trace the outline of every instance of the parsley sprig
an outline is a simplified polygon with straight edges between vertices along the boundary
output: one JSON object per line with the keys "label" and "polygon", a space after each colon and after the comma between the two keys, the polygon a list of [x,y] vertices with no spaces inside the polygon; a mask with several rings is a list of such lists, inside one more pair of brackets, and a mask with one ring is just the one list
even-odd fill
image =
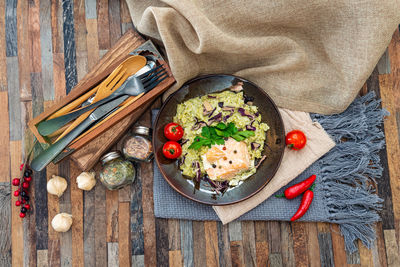
{"label": "parsley sprig", "polygon": [[193,143],[188,148],[197,150],[201,148],[202,146],[206,146],[210,147],[215,144],[219,145],[223,145],[225,142],[224,138],[231,137],[237,141],[241,141],[251,136],[255,135],[254,131],[247,131],[249,130],[241,131],[238,130],[234,123],[231,122],[227,124],[219,123],[215,126],[206,126],[202,127],[201,136],[195,136]]}

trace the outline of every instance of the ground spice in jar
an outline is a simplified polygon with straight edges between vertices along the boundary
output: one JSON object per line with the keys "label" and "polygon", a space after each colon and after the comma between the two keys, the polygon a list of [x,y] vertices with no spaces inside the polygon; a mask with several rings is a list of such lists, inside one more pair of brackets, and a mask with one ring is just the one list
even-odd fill
{"label": "ground spice in jar", "polygon": [[150,129],[146,127],[142,126],[138,126],[132,129],[132,133],[124,139],[123,148],[123,152],[125,157],[129,159],[147,162],[151,161],[153,154],[153,148],[151,142],[150,133]]}
{"label": "ground spice in jar", "polygon": [[103,167],[99,175],[100,180],[109,190],[113,190],[121,188],[131,183],[135,180],[136,174],[136,170],[132,162],[128,160],[123,159],[121,155],[118,151],[113,151],[105,155],[100,159]]}

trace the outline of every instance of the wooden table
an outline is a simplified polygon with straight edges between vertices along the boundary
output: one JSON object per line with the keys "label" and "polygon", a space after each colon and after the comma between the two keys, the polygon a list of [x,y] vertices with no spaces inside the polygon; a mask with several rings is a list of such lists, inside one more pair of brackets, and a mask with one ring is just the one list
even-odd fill
{"label": "wooden table", "polygon": [[[380,154],[384,168],[383,178],[379,180],[378,193],[385,200],[381,223],[376,224],[377,237],[376,246],[370,251],[359,243],[359,252],[350,255],[345,252],[343,239],[337,225],[323,223],[253,222],[234,222],[227,225],[211,221],[201,222],[195,221],[156,219],[153,213],[152,180],[152,169],[150,164],[143,164],[140,169],[140,179],[131,187],[116,192],[106,191],[101,185],[89,192],[83,192],[76,187],[75,177],[80,173],[71,162],[65,161],[57,166],[51,165],[44,171],[34,176],[31,191],[34,213],[22,220],[18,217],[19,209],[13,205],[15,199],[11,198],[11,210],[8,196],[1,204],[2,222],[0,266],[7,266],[7,261],[12,262],[13,266],[83,266],[117,266],[128,266],[130,262],[135,266],[169,265],[174,266],[266,266],[348,266],[400,266],[399,254],[400,204],[399,138],[400,114],[400,37],[397,29],[387,50],[360,93],[374,90],[382,99],[382,106],[391,112],[384,125],[387,147]],[[0,62],[0,134],[1,138],[0,161],[0,197],[10,190],[10,179],[17,176],[24,144],[29,141],[29,136],[24,134],[27,120],[41,112],[67,93],[132,24],[125,2],[117,0],[77,0],[73,1],[3,0],[0,4]],[[68,189],[60,199],[46,193],[46,179],[57,173],[70,181]],[[72,230],[58,235],[50,226],[51,218],[60,211],[72,213],[74,220]],[[149,111],[141,118],[141,123],[149,125],[150,115]]]}

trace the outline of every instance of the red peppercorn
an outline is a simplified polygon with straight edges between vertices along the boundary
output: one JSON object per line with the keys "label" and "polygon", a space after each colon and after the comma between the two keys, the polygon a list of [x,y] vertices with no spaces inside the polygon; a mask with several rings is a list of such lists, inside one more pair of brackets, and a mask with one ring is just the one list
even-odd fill
{"label": "red peppercorn", "polygon": [[23,182],[22,185],[23,188],[25,189],[29,188],[29,183],[27,182]]}
{"label": "red peppercorn", "polygon": [[223,147],[223,150],[226,150],[226,147]]}
{"label": "red peppercorn", "polygon": [[26,178],[25,176],[24,181],[29,182],[32,180],[32,177],[30,176],[27,177]]}
{"label": "red peppercorn", "polygon": [[28,211],[30,209],[30,205],[29,204],[25,204],[24,206]]}
{"label": "red peppercorn", "polygon": [[19,189],[18,191],[17,189],[14,193],[14,196],[17,197],[20,195]]}
{"label": "red peppercorn", "polygon": [[15,178],[12,180],[12,183],[14,186],[18,186],[20,183],[20,179],[19,178]]}
{"label": "red peppercorn", "polygon": [[27,215],[26,214],[21,212],[19,215],[22,219],[23,218]]}
{"label": "red peppercorn", "polygon": [[17,200],[15,203],[16,206],[20,206],[21,205],[21,201]]}
{"label": "red peppercorn", "polygon": [[23,162],[20,166],[20,167],[21,172],[24,166]]}

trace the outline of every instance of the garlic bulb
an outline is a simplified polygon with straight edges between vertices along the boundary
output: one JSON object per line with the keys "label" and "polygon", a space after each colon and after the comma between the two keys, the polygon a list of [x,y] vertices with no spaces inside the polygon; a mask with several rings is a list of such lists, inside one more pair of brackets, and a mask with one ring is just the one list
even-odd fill
{"label": "garlic bulb", "polygon": [[47,191],[51,194],[56,195],[59,197],[63,194],[67,187],[67,182],[64,178],[59,176],[53,175],[51,179],[47,182]]}
{"label": "garlic bulb", "polygon": [[88,191],[92,189],[95,186],[96,182],[95,176],[95,172],[82,172],[76,179],[77,185],[80,189]]}
{"label": "garlic bulb", "polygon": [[52,219],[51,224],[54,230],[58,232],[67,232],[70,228],[73,222],[72,215],[67,213],[59,213]]}

